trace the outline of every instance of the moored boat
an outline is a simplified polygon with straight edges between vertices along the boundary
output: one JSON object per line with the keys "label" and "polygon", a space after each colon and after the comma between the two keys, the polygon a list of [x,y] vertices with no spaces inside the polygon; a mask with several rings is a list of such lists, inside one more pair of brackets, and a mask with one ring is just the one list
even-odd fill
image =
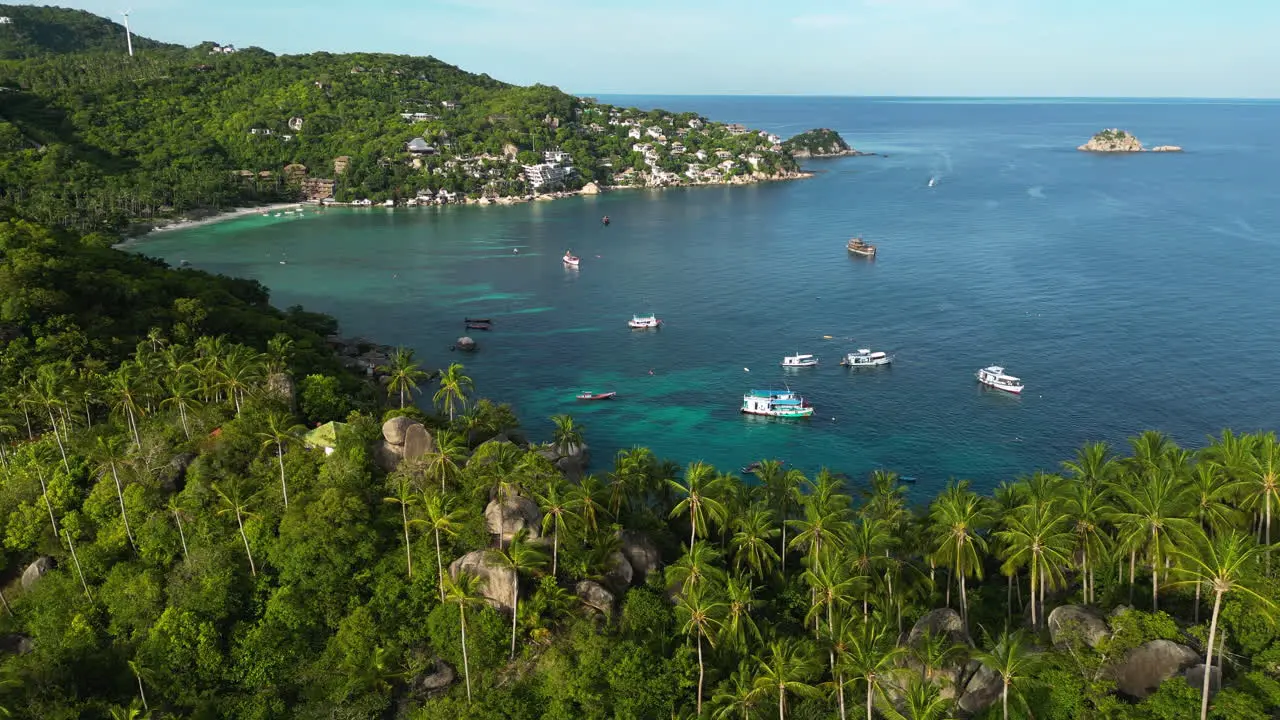
{"label": "moored boat", "polygon": [[741,413],[786,418],[800,418],[812,416],[814,412],[814,408],[808,404],[806,400],[790,390],[779,391],[775,390],[753,390],[748,394],[743,396]]}
{"label": "moored boat", "polygon": [[[763,461],[752,461],[747,465],[740,468],[740,472],[743,474],[753,474],[758,472],[763,466]],[[778,462],[779,466],[784,465],[784,461],[779,460]]]}
{"label": "moored boat", "polygon": [[491,325],[486,322],[469,321],[465,323],[466,329],[470,329],[487,331],[491,330]]}
{"label": "moored boat", "polygon": [[493,320],[486,318],[472,318],[468,317],[464,318],[465,322],[472,323],[476,323],[491,324]]}
{"label": "moored boat", "polygon": [[976,375],[979,382],[987,386],[1015,394],[1019,394],[1023,391],[1024,386],[1020,378],[1006,374],[1002,366],[989,366],[978,371]]}
{"label": "moored boat", "polygon": [[871,367],[891,364],[893,360],[893,356],[881,351],[872,351],[869,349],[863,348],[847,354],[840,362],[841,366],[854,367]]}
{"label": "moored boat", "polygon": [[580,262],[580,258],[572,254],[570,250],[566,252],[562,259],[562,262],[569,267],[579,267]]}
{"label": "moored boat", "polygon": [[652,314],[648,316],[643,316],[633,315],[632,319],[628,321],[628,326],[633,329],[655,329],[661,327],[662,321]]}
{"label": "moored boat", "polygon": [[808,354],[798,354],[790,356],[784,356],[781,365],[785,368],[794,368],[813,367],[818,365],[819,361],[815,356]]}
{"label": "moored boat", "polygon": [[860,237],[856,237],[849,240],[847,244],[847,250],[854,254],[865,257],[875,257],[876,253],[876,247],[865,242]]}
{"label": "moored boat", "polygon": [[612,399],[617,395],[616,391],[601,393],[593,393],[589,391],[585,391],[575,396],[579,400],[603,400]]}

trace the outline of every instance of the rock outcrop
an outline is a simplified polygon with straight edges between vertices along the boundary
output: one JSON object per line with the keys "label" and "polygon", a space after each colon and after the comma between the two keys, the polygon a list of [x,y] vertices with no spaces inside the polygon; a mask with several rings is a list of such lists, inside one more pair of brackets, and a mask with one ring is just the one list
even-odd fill
{"label": "rock outcrop", "polygon": [[1111,675],[1121,693],[1136,699],[1144,699],[1158,688],[1161,683],[1186,669],[1200,662],[1199,654],[1187,646],[1164,639],[1156,639],[1143,644],[1129,651],[1111,670]]}
{"label": "rock outcrop", "polygon": [[851,147],[835,130],[820,128],[804,132],[789,139],[782,144],[783,148],[788,151],[796,158],[821,158],[864,155]]}
{"label": "rock outcrop", "polygon": [[268,394],[272,395],[284,401],[288,405],[291,410],[296,410],[296,393],[295,384],[292,377],[286,373],[274,373],[269,376],[266,387]]}
{"label": "rock outcrop", "polygon": [[536,503],[525,497],[517,495],[506,499],[500,503],[496,500],[492,501],[486,506],[485,513],[486,526],[489,534],[500,535],[503,543],[510,542],[514,535],[522,529],[527,530],[529,540],[539,537],[542,515]]}
{"label": "rock outcrop", "polygon": [[1156,146],[1150,149],[1151,152],[1180,152],[1184,150],[1181,146],[1171,145],[1163,145],[1159,146]]}
{"label": "rock outcrop", "polygon": [[622,530],[619,535],[621,553],[625,556],[633,571],[633,581],[645,582],[652,573],[657,571],[661,565],[661,555],[658,549],[650,539],[642,533],[632,530]]}
{"label": "rock outcrop", "polygon": [[491,605],[503,611],[511,611],[513,593],[518,579],[514,570],[502,567],[492,561],[487,551],[477,550],[466,554],[449,565],[450,575],[455,578],[462,572],[468,572],[481,578],[481,592]]}
{"label": "rock outcrop", "polygon": [[971,645],[969,637],[965,634],[962,621],[958,612],[949,608],[942,608],[928,612],[914,624],[907,638],[907,644],[911,646],[917,646],[926,634],[937,636],[945,635],[951,643]]}
{"label": "rock outcrop", "polygon": [[584,195],[596,195],[601,193],[601,189],[597,183],[593,182],[589,182],[579,191]]}
{"label": "rock outcrop", "polygon": [[1104,618],[1091,608],[1078,605],[1064,605],[1056,608],[1050,613],[1047,621],[1053,643],[1057,645],[1062,645],[1075,638],[1083,640],[1091,647],[1096,648],[1101,641],[1110,636],[1110,630]]}
{"label": "rock outcrop", "polygon": [[620,594],[630,587],[635,574],[632,566],[621,551],[613,553],[610,557],[609,569],[601,579],[603,585],[616,594]]}
{"label": "rock outcrop", "polygon": [[470,336],[464,336],[457,339],[451,350],[455,349],[462,352],[474,352],[477,348],[476,342]]}
{"label": "rock outcrop", "polygon": [[979,664],[978,668],[973,673],[964,687],[957,705],[966,713],[975,714],[985,709],[999,700],[1003,686],[1003,682],[999,674],[985,665]]}
{"label": "rock outcrop", "polygon": [[410,426],[416,424],[412,418],[405,416],[398,416],[390,419],[385,422],[382,427],[382,433],[385,441],[392,444],[401,445],[405,444],[405,433]]}
{"label": "rock outcrop", "polygon": [[56,567],[56,562],[52,557],[46,556],[41,556],[29,565],[24,571],[21,577],[21,582],[22,588],[26,591],[30,591],[39,581],[41,577]]}
{"label": "rock outcrop", "polygon": [[549,461],[570,480],[576,482],[582,478],[590,461],[590,448],[584,441],[583,443],[563,445],[555,444],[549,444],[541,447],[538,452]]}
{"label": "rock outcrop", "polygon": [[450,665],[441,659],[436,659],[429,672],[419,675],[409,682],[409,686],[413,692],[423,695],[431,695],[439,692],[449,687],[456,680],[456,672]]}
{"label": "rock outcrop", "polygon": [[613,612],[614,595],[598,583],[590,580],[582,580],[575,587],[576,594],[586,606],[603,614],[609,615]]}
{"label": "rock outcrop", "polygon": [[0,636],[0,654],[23,655],[30,653],[34,648],[34,644],[31,638],[25,634],[17,633],[11,633]]}
{"label": "rock outcrop", "polygon": [[180,492],[185,486],[186,473],[191,464],[197,457],[195,453],[176,453],[167,464],[163,465],[157,470],[156,479],[162,488],[169,492]]}
{"label": "rock outcrop", "polygon": [[404,460],[411,462],[422,460],[427,454],[435,452],[436,446],[432,437],[422,424],[413,423],[404,430],[403,455]]}
{"label": "rock outcrop", "polygon": [[[1134,136],[1126,131],[1113,128],[1098,132],[1086,143],[1077,147],[1077,150],[1089,152],[1114,153],[1128,153],[1145,151],[1141,142]],[[1171,145],[1162,145],[1151,148],[1150,152],[1178,152],[1182,150],[1181,146]]]}
{"label": "rock outcrop", "polygon": [[[1205,664],[1198,664],[1189,668],[1185,671],[1184,676],[1189,685],[1197,691],[1201,691],[1203,687],[1205,668]],[[1210,678],[1210,695],[1216,693],[1221,687],[1221,670],[1217,666],[1211,667]]]}

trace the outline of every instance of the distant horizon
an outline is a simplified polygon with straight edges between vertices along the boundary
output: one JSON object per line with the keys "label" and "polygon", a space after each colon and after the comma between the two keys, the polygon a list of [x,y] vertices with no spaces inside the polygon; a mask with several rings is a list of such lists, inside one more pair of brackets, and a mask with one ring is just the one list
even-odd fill
{"label": "distant horizon", "polygon": [[[519,85],[547,84],[587,95],[763,96],[988,99],[1207,100],[1280,100],[1280,46],[1268,34],[1280,21],[1280,4],[1262,0],[1224,0],[1204,7],[1153,0],[1078,0],[1070,4],[1019,0],[814,0],[802,7],[782,8],[756,0],[708,0],[693,7],[675,0],[652,0],[643,7],[594,0],[431,0],[425,6],[405,0],[384,0],[376,12],[352,13],[336,0],[313,0],[305,9],[240,0],[196,7],[188,0],[132,0],[132,30],[145,37],[191,46],[207,40],[282,54],[363,52],[431,56],[461,68]],[[119,23],[121,7],[116,0],[40,0],[91,12]]]}

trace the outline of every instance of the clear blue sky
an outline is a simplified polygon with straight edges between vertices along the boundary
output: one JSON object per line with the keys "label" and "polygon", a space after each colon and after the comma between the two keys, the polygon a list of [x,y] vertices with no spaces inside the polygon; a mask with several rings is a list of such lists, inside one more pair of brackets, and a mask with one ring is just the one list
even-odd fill
{"label": "clear blue sky", "polygon": [[276,53],[374,51],[428,55],[508,82],[553,84],[573,93],[1044,96],[1280,97],[1280,0],[807,0],[803,2],[748,0],[384,0],[369,2],[324,0],[63,0],[62,4],[113,16],[128,5],[136,33],[189,45],[205,40],[266,48]]}

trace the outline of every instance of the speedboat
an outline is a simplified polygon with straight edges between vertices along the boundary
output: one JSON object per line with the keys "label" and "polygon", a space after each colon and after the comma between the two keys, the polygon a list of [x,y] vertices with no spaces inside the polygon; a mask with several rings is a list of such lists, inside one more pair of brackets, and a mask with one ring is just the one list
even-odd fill
{"label": "speedboat", "polygon": [[785,356],[780,364],[785,368],[794,368],[813,367],[818,365],[819,361],[815,356],[808,354],[798,354],[790,356]]}
{"label": "speedboat", "polygon": [[580,263],[580,257],[573,255],[567,250],[562,259],[564,264],[570,267],[577,268]]}
{"label": "speedboat", "polygon": [[976,375],[979,382],[987,386],[1015,394],[1019,394],[1023,391],[1024,386],[1020,378],[1006,374],[1002,366],[989,366],[978,371]]}
{"label": "speedboat", "polygon": [[869,349],[863,348],[847,354],[840,362],[841,366],[854,367],[871,367],[890,364],[893,360],[893,356],[881,351],[874,352]]}
{"label": "speedboat", "polygon": [[601,393],[593,393],[589,391],[585,391],[575,396],[579,400],[603,400],[612,399],[617,395],[616,391]]}
{"label": "speedboat", "polygon": [[801,418],[813,416],[814,408],[794,392],[789,390],[780,391],[774,390],[752,390],[749,394],[744,395],[741,409],[741,413],[786,418]]}
{"label": "speedboat", "polygon": [[658,328],[662,325],[662,321],[652,314],[649,316],[643,316],[633,315],[632,319],[628,321],[628,326],[633,329],[654,329]]}

